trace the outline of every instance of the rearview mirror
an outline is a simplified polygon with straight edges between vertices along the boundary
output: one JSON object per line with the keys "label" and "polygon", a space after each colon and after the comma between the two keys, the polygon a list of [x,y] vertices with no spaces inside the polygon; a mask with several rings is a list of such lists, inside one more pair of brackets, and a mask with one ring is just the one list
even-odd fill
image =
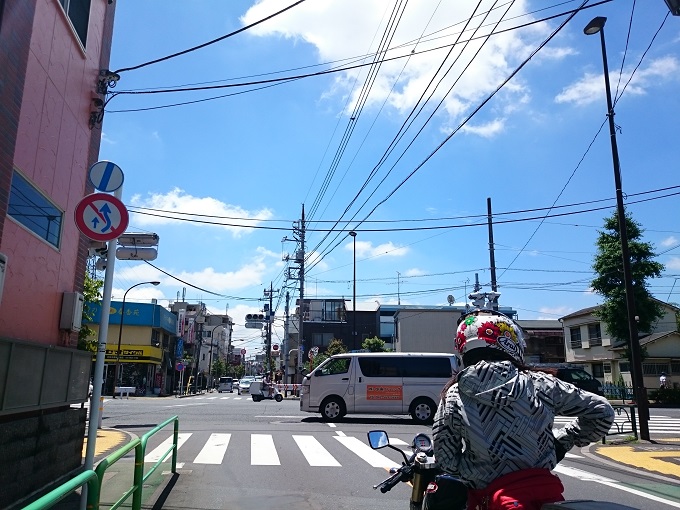
{"label": "rearview mirror", "polygon": [[377,431],[368,431],[368,437],[369,443],[372,449],[379,449],[385,447],[389,445],[389,439],[387,433],[384,431],[375,430]]}

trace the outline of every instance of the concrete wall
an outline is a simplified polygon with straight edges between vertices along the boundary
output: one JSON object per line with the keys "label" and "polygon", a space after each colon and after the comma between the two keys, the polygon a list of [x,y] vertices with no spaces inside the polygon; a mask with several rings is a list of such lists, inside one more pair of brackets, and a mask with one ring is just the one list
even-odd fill
{"label": "concrete wall", "polygon": [[0,461],[0,508],[10,507],[43,488],[47,482],[55,482],[73,473],[80,468],[86,420],[86,409],[74,409],[67,407],[28,415],[22,418],[8,422],[0,422]]}

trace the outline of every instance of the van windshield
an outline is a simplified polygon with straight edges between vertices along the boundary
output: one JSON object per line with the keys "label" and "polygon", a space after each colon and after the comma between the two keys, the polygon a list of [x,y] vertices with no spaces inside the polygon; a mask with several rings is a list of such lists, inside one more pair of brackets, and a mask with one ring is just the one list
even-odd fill
{"label": "van windshield", "polygon": [[347,373],[349,370],[351,358],[327,358],[315,371],[315,373],[319,373],[321,375],[330,375]]}

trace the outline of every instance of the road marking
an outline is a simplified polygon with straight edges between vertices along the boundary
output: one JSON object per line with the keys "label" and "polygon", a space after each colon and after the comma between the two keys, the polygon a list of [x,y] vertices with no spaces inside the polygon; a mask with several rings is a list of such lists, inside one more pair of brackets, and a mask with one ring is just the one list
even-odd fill
{"label": "road marking", "polygon": [[225,397],[221,397],[222,400],[223,398],[223,400],[231,398],[232,397],[226,396]]}
{"label": "road marking", "polygon": [[273,441],[272,435],[266,434],[251,434],[251,465],[280,465],[280,461]]}
{"label": "road marking", "polygon": [[[610,446],[597,452],[617,462],[656,472],[665,475],[677,476],[678,470],[677,464],[673,461],[679,457],[678,451],[641,451],[630,446]],[[667,457],[668,461],[664,460]]]}
{"label": "road marking", "polygon": [[334,423],[328,423],[328,426],[331,428],[336,428],[337,425]]}
{"label": "road marking", "polygon": [[338,436],[342,436],[344,437],[347,435],[344,432],[340,431],[336,431],[336,433]]}
{"label": "road marking", "polygon": [[366,444],[354,437],[335,435],[337,436],[332,436],[347,448],[372,466],[388,469],[392,467],[399,467],[399,465],[385,456],[372,449]]}
{"label": "road marking", "polygon": [[292,435],[293,438],[306,459],[310,466],[317,467],[341,467],[340,463],[320,444],[318,440],[312,436]]}
{"label": "road marking", "polygon": [[674,502],[670,500],[658,497],[630,487],[628,487],[615,480],[601,476],[578,469],[561,465],[557,465],[554,470],[555,472],[584,481],[594,482],[609,486],[616,489],[634,494],[641,497],[668,505],[675,508],[680,508],[680,503]]}
{"label": "road marking", "polygon": [[225,434],[213,433],[209,438],[200,452],[193,462],[199,464],[221,464],[227,449],[231,435],[230,433]]}
{"label": "road marking", "polygon": [[[159,461],[166,453],[170,448],[173,443],[173,436],[170,436],[157,447],[152,451],[145,456],[144,461],[146,463],[155,463]],[[178,433],[178,439],[177,450],[179,450],[184,443],[191,437],[192,433]],[[169,455],[165,458],[169,458],[170,453]]]}

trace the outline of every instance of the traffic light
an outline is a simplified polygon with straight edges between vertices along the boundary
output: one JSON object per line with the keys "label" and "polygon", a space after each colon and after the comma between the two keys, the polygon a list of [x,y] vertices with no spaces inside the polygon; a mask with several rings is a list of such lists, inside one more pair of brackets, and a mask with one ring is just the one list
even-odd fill
{"label": "traffic light", "polygon": [[254,329],[262,329],[265,318],[264,314],[259,313],[257,314],[246,314],[246,323],[244,327]]}

